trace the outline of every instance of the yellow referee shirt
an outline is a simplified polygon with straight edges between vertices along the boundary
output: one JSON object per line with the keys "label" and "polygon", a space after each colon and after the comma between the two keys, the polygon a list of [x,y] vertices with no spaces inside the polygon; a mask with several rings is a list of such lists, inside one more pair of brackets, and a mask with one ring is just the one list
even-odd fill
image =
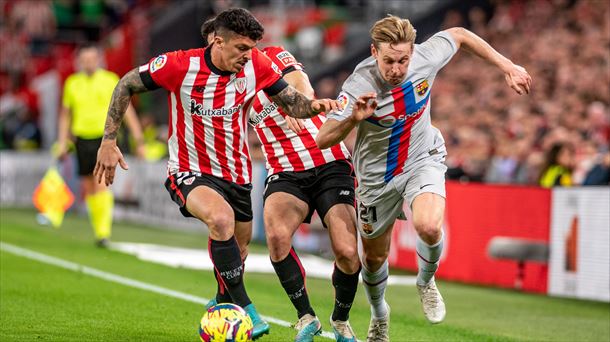
{"label": "yellow referee shirt", "polygon": [[86,139],[92,139],[99,138],[103,136],[107,112],[113,91],[119,80],[117,75],[109,71],[102,69],[98,69],[90,76],[83,72],[73,74],[68,77],[64,85],[64,90],[62,102],[63,106],[70,109],[72,115],[71,124],[71,131],[74,136]]}

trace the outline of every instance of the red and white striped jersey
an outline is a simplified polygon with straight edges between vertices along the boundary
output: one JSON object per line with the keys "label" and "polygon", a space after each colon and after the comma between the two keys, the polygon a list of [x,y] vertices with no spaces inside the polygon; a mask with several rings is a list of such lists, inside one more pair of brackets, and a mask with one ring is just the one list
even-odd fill
{"label": "red and white striped jersey", "polygon": [[[286,113],[263,92],[259,91],[256,96],[249,111],[249,122],[254,128],[261,142],[269,175],[285,171],[301,171],[309,169],[337,160],[349,159],[349,153],[345,146],[342,142],[330,148],[322,150],[317,147],[315,140],[321,126],[326,121],[326,117],[322,114],[312,118],[303,120],[305,128],[298,134],[289,129],[285,119]],[[279,67],[283,74],[296,70],[302,70],[302,67],[289,52],[282,47],[273,46],[265,48],[263,52]]]}
{"label": "red and white striped jersey", "polygon": [[258,92],[267,92],[273,95],[287,86],[277,66],[257,48],[253,50],[251,59],[239,73],[233,73],[220,70],[211,63],[211,47],[171,52],[158,56],[139,68],[141,79],[148,89],[163,88],[168,89],[169,118],[168,147],[169,151],[168,172],[172,174],[179,172],[198,172],[218,177],[237,184],[246,184],[251,182],[251,163],[247,140],[247,110]]}

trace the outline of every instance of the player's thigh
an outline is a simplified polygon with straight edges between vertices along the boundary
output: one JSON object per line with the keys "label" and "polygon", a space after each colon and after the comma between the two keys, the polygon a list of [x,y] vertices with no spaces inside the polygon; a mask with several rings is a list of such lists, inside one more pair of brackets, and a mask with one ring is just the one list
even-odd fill
{"label": "player's thigh", "polygon": [[388,227],[392,227],[397,218],[404,218],[403,205],[404,199],[401,193],[396,190],[392,183],[390,183],[381,188],[371,189],[367,189],[363,187],[358,187],[357,206],[357,228],[361,236],[367,239],[373,239],[385,233]]}
{"label": "player's thigh", "polygon": [[369,271],[374,272],[378,270],[386,261],[389,253],[391,242],[393,226],[393,221],[392,224],[386,227],[381,234],[373,238],[367,238],[361,235],[362,251],[362,260],[363,264]]}
{"label": "player's thigh", "polygon": [[309,212],[309,206],[306,202],[292,194],[285,192],[274,192],[265,198],[264,213],[265,229],[268,247],[270,252],[271,259],[274,261],[279,261],[286,257],[290,251],[292,244],[292,237],[301,224],[306,218]]}
{"label": "player's thigh", "polygon": [[426,240],[438,240],[442,224],[445,207],[445,176],[446,166],[439,160],[432,158],[414,170],[405,187],[405,197],[409,201],[413,216],[413,224],[419,235]]}
{"label": "player's thigh", "polygon": [[230,204],[215,190],[207,186],[199,185],[190,191],[186,199],[186,208],[189,213],[203,221],[208,227],[210,231],[210,237],[214,240],[227,241],[234,233],[235,218],[233,210]]}

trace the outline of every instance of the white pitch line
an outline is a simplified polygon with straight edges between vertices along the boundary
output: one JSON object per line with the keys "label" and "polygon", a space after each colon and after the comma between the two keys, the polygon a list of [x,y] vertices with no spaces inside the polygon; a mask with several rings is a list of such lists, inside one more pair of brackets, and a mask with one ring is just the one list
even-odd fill
{"label": "white pitch line", "polygon": [[[0,250],[16,255],[69,270],[81,273],[119,284],[135,288],[152,292],[170,297],[176,298],[203,305],[207,304],[209,299],[192,295],[132,279],[79,264],[23,248],[7,243],[0,241]],[[291,323],[283,320],[268,316],[260,316],[270,323],[285,327],[290,327]],[[323,331],[321,336],[334,340],[334,333]]]}

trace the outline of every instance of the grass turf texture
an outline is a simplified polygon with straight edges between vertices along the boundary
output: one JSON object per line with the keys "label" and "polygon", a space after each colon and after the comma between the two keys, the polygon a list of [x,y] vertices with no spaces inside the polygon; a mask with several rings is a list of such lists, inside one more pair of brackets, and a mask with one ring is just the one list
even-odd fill
{"label": "grass turf texture", "polygon": [[[130,340],[179,341],[197,341],[197,326],[204,309],[200,305],[121,285],[2,252],[0,256],[0,341],[58,340],[67,341],[99,340],[104,341]],[[387,299],[392,308],[391,341],[551,341],[610,341],[610,304],[558,298],[439,281],[439,287],[445,298],[448,312],[445,323],[433,326],[427,323],[422,314],[415,287],[390,287],[387,292]],[[86,218],[68,214],[62,228],[58,230],[39,226],[35,221],[35,212],[30,210],[0,208],[0,239],[4,242],[137,280],[207,298],[213,297],[216,287],[212,272],[173,268],[141,261],[131,255],[95,248],[90,227]],[[246,283],[249,294],[262,314],[293,322],[297,318],[275,275],[246,273]],[[206,248],[207,240],[204,234],[173,232],[139,225],[115,223],[113,239],[117,241],[145,242],[195,248]],[[329,280],[307,279],[308,293],[325,330],[330,331],[328,319],[332,310],[333,290]],[[357,297],[351,312],[350,321],[358,337],[365,340],[370,314],[363,288],[359,287]],[[273,325],[270,333],[260,341],[289,341],[294,338],[295,330]],[[264,251],[264,246],[254,246],[255,251]],[[329,341],[318,337],[317,341]]]}

